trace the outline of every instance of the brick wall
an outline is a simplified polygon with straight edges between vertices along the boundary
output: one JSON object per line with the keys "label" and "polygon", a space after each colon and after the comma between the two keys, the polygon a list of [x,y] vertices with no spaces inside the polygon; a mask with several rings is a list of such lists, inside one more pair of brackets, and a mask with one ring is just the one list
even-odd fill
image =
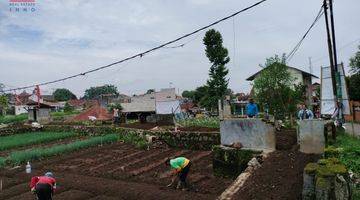
{"label": "brick wall", "polygon": [[350,108],[352,111],[352,115],[345,115],[345,120],[348,121],[352,121],[354,120],[356,122],[360,122],[360,101],[350,101]]}

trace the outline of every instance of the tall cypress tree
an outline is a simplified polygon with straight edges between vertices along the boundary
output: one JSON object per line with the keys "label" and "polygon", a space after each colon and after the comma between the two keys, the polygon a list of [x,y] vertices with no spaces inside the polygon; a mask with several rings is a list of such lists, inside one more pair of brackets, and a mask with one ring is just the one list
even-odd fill
{"label": "tall cypress tree", "polygon": [[203,37],[203,42],[206,47],[205,51],[208,58],[212,65],[211,66],[209,72],[209,79],[207,80],[208,92],[206,107],[211,109],[213,108],[217,108],[217,100],[223,98],[226,93],[228,85],[229,79],[227,79],[228,70],[225,65],[231,60],[228,56],[228,51],[223,45],[223,40],[220,32],[213,29],[211,29],[206,32],[204,39]]}

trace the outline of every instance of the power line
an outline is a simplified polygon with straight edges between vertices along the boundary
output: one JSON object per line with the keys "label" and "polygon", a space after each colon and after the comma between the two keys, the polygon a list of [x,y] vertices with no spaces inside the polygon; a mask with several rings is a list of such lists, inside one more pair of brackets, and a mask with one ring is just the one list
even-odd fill
{"label": "power line", "polygon": [[286,61],[289,62],[293,57],[300,47],[302,43],[305,39],[311,30],[315,25],[324,13],[323,10],[324,6],[322,5],[318,13],[310,27],[308,29],[300,40],[297,44],[292,50],[286,57]]}
{"label": "power line", "polygon": [[[346,48],[358,42],[359,40],[360,42],[360,38],[357,39],[347,43],[336,50],[339,52],[340,52]],[[320,57],[314,60],[313,59],[313,63],[316,63],[328,57],[328,55],[327,55]]]}
{"label": "power line", "polygon": [[37,86],[41,86],[63,81],[81,76],[85,76],[87,74],[95,72],[124,62],[130,60],[134,59],[138,57],[140,58],[149,53],[162,48],[170,44],[172,44],[178,41],[188,37],[215,25],[220,23],[233,17],[241,13],[246,11],[263,3],[268,0],[262,0],[250,6],[245,8],[225,17],[214,22],[208,25],[195,30],[195,31],[189,33],[170,41],[145,51],[115,62],[96,68],[77,74],[63,78],[51,81],[41,83],[27,86],[9,89],[2,91],[5,92],[20,90],[31,88]]}

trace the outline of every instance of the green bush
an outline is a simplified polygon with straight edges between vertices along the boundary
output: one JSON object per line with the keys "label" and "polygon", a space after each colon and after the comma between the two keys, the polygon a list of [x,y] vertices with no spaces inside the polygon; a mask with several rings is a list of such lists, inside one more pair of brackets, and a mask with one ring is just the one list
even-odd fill
{"label": "green bush", "polygon": [[30,133],[18,134],[7,136],[1,137],[0,144],[0,151],[18,147],[36,144],[44,143],[57,140],[76,136],[78,134],[71,132],[37,132],[33,133]]}
{"label": "green bush", "polygon": [[30,160],[36,160],[38,159],[66,153],[82,149],[100,144],[109,143],[117,141],[119,139],[119,135],[117,134],[110,134],[108,135],[95,137],[88,139],[84,140],[80,140],[72,143],[54,146],[53,146],[49,148],[38,148],[30,150],[22,151],[12,152],[7,159],[7,162],[14,164],[18,164],[23,163]]}
{"label": "green bush", "polygon": [[4,124],[15,123],[24,122],[28,119],[28,115],[26,114],[22,114],[18,115],[12,115],[0,116],[0,124]]}
{"label": "green bush", "polygon": [[64,107],[64,112],[66,113],[73,112],[74,111],[74,107],[72,106],[70,106],[70,105],[67,101]]}
{"label": "green bush", "polygon": [[349,168],[349,169],[358,174],[360,173],[360,140],[347,134],[339,134],[336,141],[335,146],[342,149],[339,156],[340,161]]}

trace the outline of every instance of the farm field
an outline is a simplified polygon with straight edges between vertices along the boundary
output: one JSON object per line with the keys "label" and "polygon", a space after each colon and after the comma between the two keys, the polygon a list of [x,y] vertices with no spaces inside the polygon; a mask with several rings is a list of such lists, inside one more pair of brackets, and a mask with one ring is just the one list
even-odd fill
{"label": "farm field", "polygon": [[[139,199],[216,199],[226,188],[233,180],[218,178],[212,175],[211,151],[195,151],[166,148],[165,147],[147,150],[138,149],[131,145],[118,142],[108,145],[98,146],[68,154],[32,163],[33,171],[32,175],[40,175],[47,171],[52,171],[57,178],[58,184],[58,189],[55,194],[56,199]],[[26,175],[24,166],[18,168],[1,170],[0,177],[3,181],[3,190],[0,194],[0,199],[30,199],[34,199],[34,197],[29,191],[28,185],[31,175]],[[170,181],[169,169],[163,164],[165,159],[170,156],[179,156],[181,155],[188,157],[193,163],[189,179],[191,186],[190,191],[183,191],[165,187]]]}

